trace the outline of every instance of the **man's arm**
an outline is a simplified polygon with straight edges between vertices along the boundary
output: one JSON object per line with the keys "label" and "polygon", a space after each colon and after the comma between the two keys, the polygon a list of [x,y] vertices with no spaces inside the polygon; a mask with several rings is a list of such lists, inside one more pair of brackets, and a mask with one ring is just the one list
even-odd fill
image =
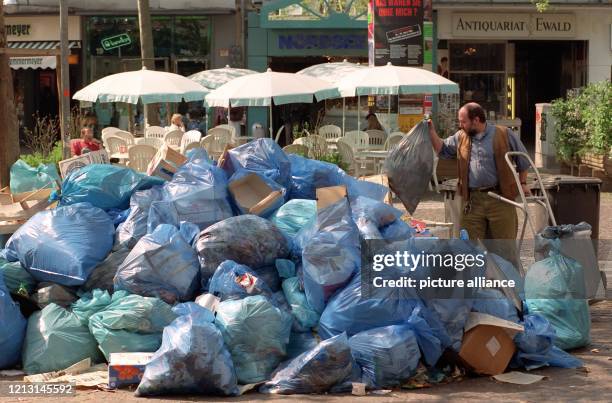
{"label": "man's arm", "polygon": [[430,120],[429,122],[429,134],[432,144],[434,151],[438,154],[439,158],[444,159],[451,159],[456,157],[457,151],[458,137],[458,133],[443,140],[438,136],[433,124]]}

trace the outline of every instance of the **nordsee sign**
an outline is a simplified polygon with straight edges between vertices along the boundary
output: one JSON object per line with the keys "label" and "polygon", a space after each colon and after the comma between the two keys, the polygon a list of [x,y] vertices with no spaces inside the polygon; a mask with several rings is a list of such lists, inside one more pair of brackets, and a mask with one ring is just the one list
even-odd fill
{"label": "nordsee sign", "polygon": [[458,13],[452,15],[452,29],[453,37],[508,38],[567,38],[576,36],[576,23],[574,14],[479,14],[466,14]]}
{"label": "nordsee sign", "polygon": [[321,50],[334,49],[367,49],[367,34],[278,34],[278,49],[317,49]]}
{"label": "nordsee sign", "polygon": [[109,50],[132,44],[131,43],[131,37],[127,34],[123,33],[118,35],[106,38],[101,40],[101,43],[104,50]]}

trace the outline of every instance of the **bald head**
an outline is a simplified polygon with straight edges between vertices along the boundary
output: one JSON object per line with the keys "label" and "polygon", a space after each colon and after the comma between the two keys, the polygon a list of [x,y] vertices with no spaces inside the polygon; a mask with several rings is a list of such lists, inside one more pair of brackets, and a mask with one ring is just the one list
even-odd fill
{"label": "bald head", "polygon": [[458,118],[460,126],[468,135],[474,135],[483,132],[486,126],[486,118],[484,109],[479,104],[472,102],[470,102],[461,107],[458,112]]}

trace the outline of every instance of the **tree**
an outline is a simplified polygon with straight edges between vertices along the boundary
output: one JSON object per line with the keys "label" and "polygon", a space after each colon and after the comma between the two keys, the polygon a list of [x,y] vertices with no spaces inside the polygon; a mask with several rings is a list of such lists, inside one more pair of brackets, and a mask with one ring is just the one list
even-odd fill
{"label": "tree", "polygon": [[18,159],[20,153],[18,123],[14,100],[12,73],[9,64],[9,56],[5,51],[7,43],[4,21],[4,15],[3,6],[0,2],[0,188],[9,186],[10,168],[14,162]]}

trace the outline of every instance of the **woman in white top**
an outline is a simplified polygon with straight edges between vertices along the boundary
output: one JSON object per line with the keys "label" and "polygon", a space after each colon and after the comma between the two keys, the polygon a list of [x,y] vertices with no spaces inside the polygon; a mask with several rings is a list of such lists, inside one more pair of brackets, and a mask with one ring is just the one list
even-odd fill
{"label": "woman in white top", "polygon": [[185,128],[181,114],[173,114],[171,118],[171,125],[167,127],[166,128],[167,131],[171,131],[178,130],[185,131]]}

